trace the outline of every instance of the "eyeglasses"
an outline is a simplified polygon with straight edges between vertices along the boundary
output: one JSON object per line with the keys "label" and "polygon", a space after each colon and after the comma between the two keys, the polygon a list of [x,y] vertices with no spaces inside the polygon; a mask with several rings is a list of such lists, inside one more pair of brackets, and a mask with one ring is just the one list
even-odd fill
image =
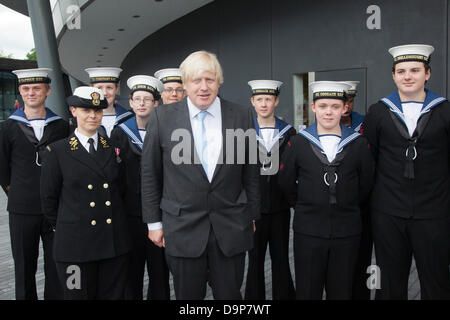
{"label": "eyeglasses", "polygon": [[147,98],[142,99],[140,98],[134,98],[133,101],[139,104],[142,102],[144,102],[144,104],[149,104],[155,101],[153,100],[155,99]]}
{"label": "eyeglasses", "polygon": [[182,88],[175,88],[177,89],[171,88],[167,88],[163,90],[165,91],[163,92],[169,93],[167,94],[171,94],[175,91],[177,95],[181,95],[184,91],[184,89]]}

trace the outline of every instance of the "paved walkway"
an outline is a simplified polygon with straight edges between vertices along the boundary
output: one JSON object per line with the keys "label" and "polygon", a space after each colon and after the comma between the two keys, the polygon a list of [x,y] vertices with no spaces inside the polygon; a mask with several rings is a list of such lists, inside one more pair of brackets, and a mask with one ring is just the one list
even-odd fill
{"label": "paved walkway", "polygon": [[[14,289],[14,268],[10,244],[8,215],[6,211],[6,197],[3,191],[0,189],[0,300],[13,300],[15,296]],[[420,299],[420,288],[416,270],[414,263],[413,262],[409,282],[409,299],[414,300]],[[36,277],[39,299],[43,299],[43,292],[44,280],[43,269],[42,246],[38,265],[38,269]],[[271,285],[270,260],[267,253],[265,266],[266,274],[266,295],[267,299],[272,299]],[[294,278],[294,262],[292,248],[292,230],[291,232],[290,255],[290,260],[291,270]],[[212,299],[212,295],[209,286],[206,299]],[[148,279],[146,275],[145,280],[144,293],[147,289]],[[174,299],[173,287],[171,282],[172,299]],[[245,287],[245,276],[242,288],[242,294]],[[373,257],[373,261],[375,264],[375,260]]]}

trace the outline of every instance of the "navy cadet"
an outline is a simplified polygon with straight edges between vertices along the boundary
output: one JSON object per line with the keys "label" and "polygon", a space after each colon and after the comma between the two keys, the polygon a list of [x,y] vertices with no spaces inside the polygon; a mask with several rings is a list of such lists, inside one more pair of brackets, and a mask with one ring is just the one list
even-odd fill
{"label": "navy cadet", "polygon": [[131,256],[127,288],[125,298],[131,300],[143,300],[143,286],[146,262],[149,281],[147,298],[154,300],[170,300],[169,271],[165,258],[164,249],[157,246],[149,239],[147,226],[142,219],[141,192],[141,179],[140,174],[142,147],[146,132],[145,128],[151,112],[159,104],[160,94],[164,89],[163,84],[156,78],[144,75],[137,75],[128,79],[127,84],[131,91],[129,103],[136,116],[129,119],[113,129],[111,139],[117,143],[121,150],[121,157],[125,165],[126,179],[125,204],[128,215],[128,222],[133,248]]}
{"label": "navy cadet", "polygon": [[119,86],[118,84],[120,80],[119,76],[123,69],[112,67],[99,67],[95,68],[89,68],[84,70],[89,74],[91,86],[100,89],[103,93],[108,104],[107,108],[103,112],[103,116],[100,131],[105,133],[109,138],[114,127],[132,117],[133,113],[129,111],[117,103],[115,103],[115,99],[118,92]]}
{"label": "navy cadet", "polygon": [[10,230],[12,252],[15,269],[15,281],[16,299],[37,300],[36,281],[35,277],[39,252],[39,242],[41,237],[43,243],[45,280],[44,299],[62,299],[62,291],[60,287],[52,254],[52,241],[53,237],[51,227],[44,218],[41,208],[39,183],[41,168],[43,161],[43,151],[48,144],[68,136],[69,132],[68,123],[45,107],[46,98],[51,93],[49,73],[52,69],[44,68],[12,71],[18,76],[19,90],[24,102],[24,108],[16,110],[3,124],[3,128],[0,132],[0,183],[8,197],[9,226]]}
{"label": "navy cadet", "polygon": [[377,265],[381,268],[381,289],[376,292],[376,299],[407,299],[409,274],[413,254],[419,276],[421,291],[421,299],[450,299],[449,246],[449,228],[448,223],[450,208],[450,148],[450,104],[447,99],[424,88],[431,75],[430,56],[434,49],[431,45],[413,44],[390,48],[389,52],[393,57],[392,77],[397,87],[396,91],[371,106],[363,124],[364,134],[369,141],[376,163],[376,181],[371,199],[372,227]]}
{"label": "navy cadet", "polygon": [[361,132],[361,126],[365,116],[353,111],[354,107],[354,100],[356,96],[357,92],[357,85],[361,82],[357,81],[343,81],[348,84],[352,87],[346,91],[346,104],[348,107],[347,111],[342,115],[341,119],[341,123],[357,132]]}
{"label": "navy cadet", "polygon": [[[368,202],[362,206],[362,225],[361,240],[355,272],[353,291],[353,300],[370,300],[370,291],[367,286],[367,280],[368,276],[367,272],[367,268],[371,265],[373,242],[370,223],[370,214]],[[353,111],[354,105],[354,100],[357,94],[357,85],[361,82],[357,81],[343,81],[352,87],[346,91],[346,105],[348,106],[348,110],[341,116],[341,123],[357,132],[362,133],[362,124],[365,116]]]}
{"label": "navy cadet", "polygon": [[41,180],[41,194],[43,211],[54,231],[54,255],[60,280],[64,290],[64,300],[124,299],[130,247],[126,215],[122,201],[124,182],[120,181],[124,176],[122,168],[119,148],[114,148],[109,139],[98,132],[101,122],[103,109],[108,106],[101,90],[91,87],[78,87],[67,100],[72,114],[77,120],[77,128],[69,137],[47,146],[47,157],[42,169]]}
{"label": "navy cadet", "polygon": [[182,77],[181,72],[179,68],[168,68],[166,69],[162,69],[156,72],[155,72],[154,76],[160,80],[164,85],[164,90],[161,94],[161,99],[162,97],[163,104],[169,104],[177,102],[181,100],[185,97],[185,91],[183,87]]}
{"label": "navy cadet", "polygon": [[245,299],[252,300],[265,300],[265,278],[264,269],[267,246],[269,245],[272,269],[272,296],[274,300],[287,299],[295,299],[295,292],[289,264],[289,249],[290,208],[279,187],[277,173],[270,170],[273,166],[278,169],[280,156],[283,152],[291,136],[296,134],[296,130],[292,126],[275,116],[275,109],[279,103],[279,95],[282,82],[273,80],[254,80],[248,82],[252,90],[251,102],[257,114],[254,121],[261,154],[262,169],[266,174],[260,174],[261,206],[261,219],[255,221],[256,229],[254,236],[254,247],[249,252],[249,260],[245,293]]}
{"label": "navy cadet", "polygon": [[[297,299],[322,299],[324,286],[327,299],[352,299],[353,276],[360,242],[361,224],[361,205],[369,196],[373,179],[373,161],[366,139],[357,132],[340,124],[341,115],[345,112],[345,91],[350,85],[341,82],[319,81],[310,84],[313,94],[312,109],[318,121],[291,138],[284,153],[280,167],[279,179],[286,194],[295,208],[293,227],[294,231],[294,256]],[[296,195],[292,196],[292,189],[296,190]]]}

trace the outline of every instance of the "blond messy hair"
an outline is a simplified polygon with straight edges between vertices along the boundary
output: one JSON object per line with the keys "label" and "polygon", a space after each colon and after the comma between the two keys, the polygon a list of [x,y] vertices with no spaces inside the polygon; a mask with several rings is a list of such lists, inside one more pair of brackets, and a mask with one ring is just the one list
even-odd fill
{"label": "blond messy hair", "polygon": [[221,66],[215,54],[203,50],[191,53],[181,64],[179,68],[181,69],[183,83],[186,83],[192,80],[201,76],[205,72],[209,72],[214,73],[216,77],[216,80],[220,86],[223,82],[223,74]]}

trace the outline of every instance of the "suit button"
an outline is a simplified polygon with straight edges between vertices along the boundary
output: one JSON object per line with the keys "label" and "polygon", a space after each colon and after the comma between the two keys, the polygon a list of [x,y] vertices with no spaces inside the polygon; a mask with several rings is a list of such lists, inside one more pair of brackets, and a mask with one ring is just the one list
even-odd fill
{"label": "suit button", "polygon": [[88,187],[89,190],[92,190],[93,189],[93,185],[91,184],[89,184]]}
{"label": "suit button", "polygon": [[95,202],[91,202],[90,205],[92,208],[95,207]]}
{"label": "suit button", "polygon": [[111,207],[111,202],[110,201],[106,201],[105,205],[109,207],[110,205]]}
{"label": "suit button", "polygon": [[111,224],[112,222],[112,221],[109,217],[106,221],[107,224]]}
{"label": "suit button", "polygon": [[96,221],[94,220],[92,220],[91,223],[92,226],[95,226],[96,225]]}
{"label": "suit button", "polygon": [[108,189],[109,187],[108,183],[104,183],[103,187],[105,188],[103,189]]}

